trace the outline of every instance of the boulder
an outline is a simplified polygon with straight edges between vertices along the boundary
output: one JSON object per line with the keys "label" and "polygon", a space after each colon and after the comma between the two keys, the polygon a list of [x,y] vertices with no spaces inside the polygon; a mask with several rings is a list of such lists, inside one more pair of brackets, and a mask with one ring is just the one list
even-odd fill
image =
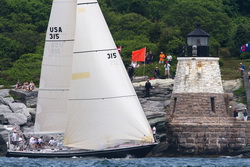
{"label": "boulder", "polygon": [[35,108],[27,108],[28,111],[31,116],[31,120],[30,121],[34,123],[35,122],[36,110]]}
{"label": "boulder", "polygon": [[8,120],[9,124],[14,125],[22,125],[26,124],[28,120],[26,116],[24,114],[20,113],[5,113],[3,114],[6,119]]}
{"label": "boulder", "polygon": [[14,102],[14,98],[12,97],[1,97],[0,95],[0,104],[8,105],[9,103],[13,103]]}
{"label": "boulder", "polygon": [[0,114],[5,113],[12,113],[12,111],[9,107],[9,106],[1,104],[0,105]]}
{"label": "boulder", "polygon": [[3,137],[3,135],[1,132],[0,139],[0,156],[5,156],[7,151],[7,146],[6,142]]}
{"label": "boulder", "polygon": [[239,111],[244,111],[246,109],[246,105],[241,103],[238,103],[236,106],[236,110]]}
{"label": "boulder", "polygon": [[136,76],[134,77],[133,78],[133,82],[139,82],[144,81],[148,79],[148,76]]}
{"label": "boulder", "polygon": [[231,93],[236,90],[240,88],[242,84],[242,79],[238,79],[234,80],[222,80],[222,82],[223,88],[226,93]]}
{"label": "boulder", "polygon": [[30,91],[19,89],[11,89],[10,92],[10,94],[16,97],[19,97],[20,101],[20,102],[24,103],[27,107],[30,107],[35,108],[37,103],[37,101],[38,89],[32,90],[34,91]]}
{"label": "boulder", "polygon": [[31,119],[31,116],[26,106],[24,105],[26,104],[20,103],[10,103],[9,105],[10,109],[14,112],[12,113],[19,113],[24,115],[28,118],[26,119],[29,120]]}
{"label": "boulder", "polygon": [[152,101],[148,100],[147,102],[142,104],[142,106],[145,112],[147,111],[158,112],[162,112],[164,111],[164,107],[165,107],[163,102],[159,101]]}
{"label": "boulder", "polygon": [[7,89],[0,89],[0,97],[3,97],[10,96],[9,91],[11,90]]}

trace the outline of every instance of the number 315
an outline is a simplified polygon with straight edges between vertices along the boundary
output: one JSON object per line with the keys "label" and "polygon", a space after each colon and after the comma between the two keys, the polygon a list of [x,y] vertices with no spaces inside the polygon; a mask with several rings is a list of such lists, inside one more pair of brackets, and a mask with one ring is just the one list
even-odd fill
{"label": "number 315", "polygon": [[116,53],[108,53],[107,56],[108,54],[108,59],[113,59],[117,58],[117,57]]}

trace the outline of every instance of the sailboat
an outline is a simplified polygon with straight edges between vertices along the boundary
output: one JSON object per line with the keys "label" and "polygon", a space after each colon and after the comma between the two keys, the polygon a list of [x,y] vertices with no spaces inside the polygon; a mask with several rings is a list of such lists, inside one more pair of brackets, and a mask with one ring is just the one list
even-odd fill
{"label": "sailboat", "polygon": [[42,134],[51,133],[62,133],[64,137],[63,141],[64,147],[59,149],[17,150],[12,149],[7,152],[7,157],[51,158],[56,157],[60,158],[71,157],[94,157],[121,158],[130,155],[134,157],[145,157],[157,144],[154,139],[151,128],[141,106],[132,84],[128,76],[122,60],[113,39],[98,3],[97,0],[54,0],[53,4],[46,37],[38,100],[36,121],[34,130]]}

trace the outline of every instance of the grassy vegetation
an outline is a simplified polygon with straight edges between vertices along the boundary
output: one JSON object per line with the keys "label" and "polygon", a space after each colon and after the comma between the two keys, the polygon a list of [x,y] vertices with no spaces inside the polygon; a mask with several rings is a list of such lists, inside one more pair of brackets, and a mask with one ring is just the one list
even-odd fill
{"label": "grassy vegetation", "polygon": [[241,78],[241,74],[238,71],[240,64],[241,63],[243,63],[245,65],[246,69],[249,69],[250,67],[250,59],[243,59],[245,60],[237,59],[223,59],[223,66],[221,66],[221,71],[222,79],[225,80],[232,80],[236,79]]}
{"label": "grassy vegetation", "polygon": [[237,97],[238,102],[245,104],[247,104],[247,100],[244,87],[243,85],[237,90],[236,90],[233,92],[236,97]]}

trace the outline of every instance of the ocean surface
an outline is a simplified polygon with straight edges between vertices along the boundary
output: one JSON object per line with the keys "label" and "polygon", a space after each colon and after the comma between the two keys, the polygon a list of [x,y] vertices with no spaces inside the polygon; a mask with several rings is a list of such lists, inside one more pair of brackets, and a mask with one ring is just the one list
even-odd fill
{"label": "ocean surface", "polygon": [[155,158],[146,158],[136,159],[132,158],[116,159],[106,159],[84,158],[79,158],[57,159],[42,159],[20,158],[12,158],[0,157],[0,167],[250,167],[250,158],[235,158],[231,157],[213,158]]}

